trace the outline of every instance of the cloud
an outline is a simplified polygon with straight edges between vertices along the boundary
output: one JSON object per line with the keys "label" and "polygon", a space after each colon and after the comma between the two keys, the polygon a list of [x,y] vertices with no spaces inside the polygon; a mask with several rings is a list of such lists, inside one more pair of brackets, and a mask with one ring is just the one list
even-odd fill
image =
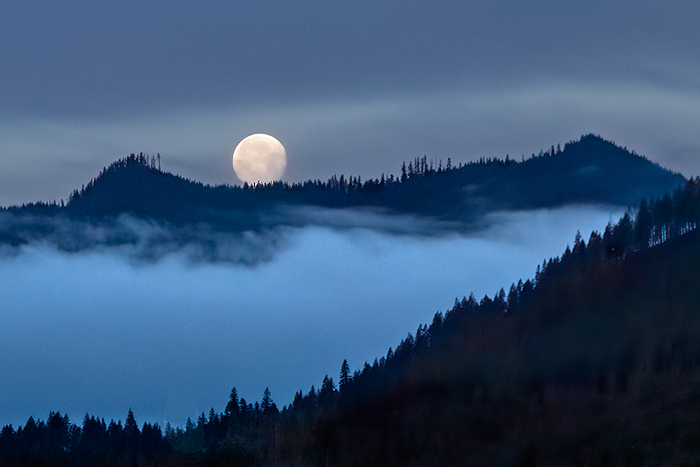
{"label": "cloud", "polygon": [[204,223],[189,225],[176,225],[163,221],[144,219],[123,214],[114,219],[91,220],[87,219],[71,219],[62,215],[44,216],[3,212],[0,216],[0,237],[3,241],[2,251],[7,255],[17,255],[22,245],[42,245],[46,248],[68,253],[84,253],[88,252],[117,254],[132,262],[156,262],[171,255],[180,257],[191,263],[213,263],[222,262],[252,265],[271,260],[274,254],[285,245],[285,236],[282,228],[261,229],[257,231],[221,232]]}
{"label": "cloud", "polygon": [[99,117],[106,114],[137,115],[150,109],[167,110],[173,103],[209,107],[224,102],[290,102],[314,95],[327,99],[340,95],[383,94],[392,89],[438,89],[464,81],[513,83],[534,75],[575,77],[643,75],[653,62],[666,77],[680,75],[698,60],[687,45],[699,39],[693,19],[698,16],[698,6],[679,1],[630,3],[620,0],[582,4],[547,2],[527,4],[510,0],[486,4],[443,2],[417,2],[397,8],[393,1],[380,1],[363,8],[314,0],[293,4],[267,0],[243,5],[217,1],[195,7],[158,1],[124,7],[83,2],[50,6],[34,1],[4,6],[0,26],[5,72],[0,80],[4,92],[0,99],[0,107],[15,112]]}

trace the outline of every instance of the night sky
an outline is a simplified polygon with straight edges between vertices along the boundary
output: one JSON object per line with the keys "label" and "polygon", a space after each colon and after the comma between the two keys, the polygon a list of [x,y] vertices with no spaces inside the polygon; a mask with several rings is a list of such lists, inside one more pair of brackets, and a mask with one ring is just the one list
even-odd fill
{"label": "night sky", "polygon": [[688,176],[700,173],[700,85],[700,31],[697,27],[700,5],[678,1],[605,1],[373,2],[364,6],[350,2],[192,2],[148,1],[111,3],[86,1],[58,2],[25,1],[0,4],[0,205],[65,198],[115,160],[133,152],[162,153],[163,169],[210,184],[240,184],[231,167],[231,152],[242,138],[257,131],[272,134],[285,145],[289,160],[285,181],[294,182],[342,174],[372,178],[399,171],[402,161],[424,156],[437,160],[466,161],[481,157],[529,155],[592,131]]}

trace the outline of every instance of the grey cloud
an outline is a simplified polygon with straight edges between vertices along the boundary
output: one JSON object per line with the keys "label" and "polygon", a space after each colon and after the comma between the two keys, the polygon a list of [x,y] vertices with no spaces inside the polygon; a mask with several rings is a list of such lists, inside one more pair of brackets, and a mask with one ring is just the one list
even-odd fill
{"label": "grey cloud", "polygon": [[275,253],[285,245],[282,229],[262,229],[258,231],[226,232],[217,231],[207,224],[185,225],[173,225],[169,223],[137,218],[124,214],[115,219],[95,220],[73,220],[60,216],[40,216],[6,213],[0,213],[0,234],[5,255],[16,255],[23,245],[33,246],[40,244],[66,253],[102,252],[113,250],[134,262],[157,262],[170,255],[183,256],[189,263],[213,263],[222,262],[252,265],[271,260]]}
{"label": "grey cloud", "polygon": [[85,2],[58,5],[35,1],[3,6],[0,38],[4,44],[1,107],[17,113],[102,116],[117,113],[134,116],[154,108],[169,109],[172,105],[268,102],[289,102],[312,95],[332,98],[362,95],[367,97],[399,88],[433,90],[465,82],[519,82],[527,76],[633,76],[649,62],[667,62],[665,74],[673,76],[688,63],[697,63],[692,46],[700,37],[691,18],[698,17],[698,7],[684,2],[630,4],[619,0],[611,2],[465,2],[376,2],[368,6],[310,1],[292,4],[276,1],[248,3],[214,2],[196,6],[158,1],[114,5]]}

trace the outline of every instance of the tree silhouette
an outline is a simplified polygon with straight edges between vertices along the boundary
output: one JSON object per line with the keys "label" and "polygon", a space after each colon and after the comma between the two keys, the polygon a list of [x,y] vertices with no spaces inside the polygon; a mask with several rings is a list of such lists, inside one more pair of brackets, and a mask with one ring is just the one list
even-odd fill
{"label": "tree silhouette", "polygon": [[230,394],[229,400],[225,408],[225,415],[229,417],[235,417],[240,413],[240,409],[238,397],[236,387],[233,387]]}
{"label": "tree silhouette", "polygon": [[345,358],[341,366],[339,382],[339,387],[340,391],[344,390],[350,382],[352,377],[350,372],[350,368]]}

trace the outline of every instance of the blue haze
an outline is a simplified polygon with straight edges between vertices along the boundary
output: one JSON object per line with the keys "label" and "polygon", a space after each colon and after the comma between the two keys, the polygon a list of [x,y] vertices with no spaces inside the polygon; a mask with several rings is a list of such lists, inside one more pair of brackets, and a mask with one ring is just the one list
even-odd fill
{"label": "blue haze", "polygon": [[65,412],[78,423],[86,412],[101,417],[123,419],[131,406],[139,423],[146,421],[179,424],[211,408],[222,412],[233,385],[248,402],[258,400],[268,385],[278,406],[290,403],[295,391],[318,387],[326,373],[336,380],[342,362],[346,358],[353,370],[383,355],[420,324],[430,322],[435,312],[450,308],[455,298],[474,292],[478,299],[531,276],[543,259],[561,254],[580,228],[584,237],[620,217],[621,209],[581,206],[548,211],[505,213],[492,216],[490,229],[474,235],[391,235],[374,229],[312,227],[285,231],[286,242],[269,261],[250,266],[222,263],[193,262],[183,253],[174,252],[153,263],[134,261],[129,251],[116,249],[75,254],[59,253],[47,245],[26,247],[18,254],[4,256],[0,262],[0,338],[1,372],[0,424],[23,425],[29,416],[45,419],[51,409]]}

